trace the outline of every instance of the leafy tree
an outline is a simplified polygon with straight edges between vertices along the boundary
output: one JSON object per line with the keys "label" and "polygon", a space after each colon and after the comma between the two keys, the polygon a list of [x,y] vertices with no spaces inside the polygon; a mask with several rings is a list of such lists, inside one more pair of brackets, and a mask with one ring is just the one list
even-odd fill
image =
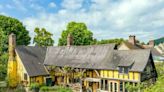
{"label": "leafy tree", "polygon": [[39,28],[35,28],[34,32],[37,34],[35,35],[33,43],[35,43],[35,45],[40,46],[53,46],[54,42],[54,39],[53,41],[52,36],[54,35],[49,32],[45,30],[47,29],[43,28],[40,30]]}
{"label": "leafy tree", "polygon": [[17,45],[28,45],[30,43],[30,39],[31,39],[29,35],[29,32],[28,32],[20,21],[14,18],[9,17],[1,15],[0,16],[0,80],[4,80],[7,73],[5,72],[7,72],[6,68],[7,70],[7,65],[8,55],[7,50],[8,52],[8,36],[11,32],[12,33],[16,34]]}
{"label": "leafy tree", "polygon": [[97,40],[97,44],[103,44],[116,43],[114,44],[119,45],[125,40],[121,38],[119,39],[115,38],[117,39],[109,39],[98,41]]}
{"label": "leafy tree", "polygon": [[0,30],[4,32],[3,33],[6,37],[3,38],[4,43],[6,43],[2,46],[1,50],[2,48],[3,52],[6,52],[8,48],[7,45],[8,47],[7,43],[8,45],[8,36],[11,32],[12,33],[16,34],[17,45],[28,45],[30,43],[30,39],[31,39],[29,35],[29,31],[26,30],[22,23],[18,20],[14,18],[9,17],[1,15],[0,16]]}
{"label": "leafy tree", "polygon": [[148,87],[143,91],[145,92],[164,92],[164,76],[160,76],[154,85],[152,85]]}
{"label": "leafy tree", "polygon": [[88,45],[93,44],[93,33],[89,30],[88,29],[86,25],[84,23],[70,22],[70,24],[69,22],[65,31],[64,29],[61,35],[61,38],[59,38],[59,44],[57,45],[62,46],[67,44],[67,38],[68,34],[71,34],[73,37],[73,45]]}

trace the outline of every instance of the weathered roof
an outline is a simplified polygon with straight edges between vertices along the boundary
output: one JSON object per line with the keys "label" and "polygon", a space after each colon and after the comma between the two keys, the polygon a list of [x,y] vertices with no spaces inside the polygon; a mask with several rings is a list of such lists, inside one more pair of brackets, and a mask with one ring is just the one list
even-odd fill
{"label": "weathered roof", "polygon": [[130,43],[127,41],[123,42],[123,44],[124,44],[130,49],[142,49],[142,47],[138,44],[137,43],[134,45]]}
{"label": "weathered roof", "polygon": [[149,58],[150,52],[150,50],[122,50],[124,51],[118,50],[114,50],[114,44],[107,44],[109,45],[104,45],[86,46],[76,46],[66,47],[68,46],[62,47],[49,47],[47,50],[47,52],[44,63],[46,65],[64,66],[68,66],[77,68],[81,68],[98,69],[108,69],[117,70],[118,68],[118,66],[132,66],[130,70],[133,71],[137,71],[142,72],[145,67]]}
{"label": "weathered roof", "polygon": [[139,50],[115,50],[114,52],[112,61],[108,63],[113,63],[115,64],[113,68],[117,69],[117,66],[125,66],[127,63],[127,67],[128,65],[130,66],[131,66],[130,72],[131,71],[135,71],[142,72],[144,69],[147,63],[150,56],[150,49],[146,49],[142,50],[143,49]]}
{"label": "weathered roof", "polygon": [[118,67],[121,66],[129,66],[131,67],[130,71],[135,71],[142,72],[146,65],[148,61],[150,54],[150,49],[146,49],[128,50],[114,50],[115,46],[115,44],[106,44],[102,45],[82,46],[66,46],[46,47],[48,48],[42,47],[22,46],[18,46],[16,47],[16,51],[19,55],[23,64],[24,64],[25,68],[30,76],[47,75],[49,74],[44,65],[49,65],[62,66],[60,67],[67,66],[77,68],[96,69],[105,69],[118,70]]}
{"label": "weathered roof", "polygon": [[48,73],[45,68],[43,64],[45,57],[46,52],[46,48],[44,47],[39,47],[35,46],[37,47],[31,46],[17,46],[16,48],[16,52],[18,53],[21,60],[29,76],[33,76],[44,75],[48,75]]}
{"label": "weathered roof", "polygon": [[104,45],[100,45],[84,46],[73,46],[67,47],[69,46],[55,47],[48,47],[47,49],[47,53],[46,55],[44,64],[47,65],[65,66],[75,67],[80,68],[84,68],[97,69],[101,68],[103,69],[106,64],[106,63],[110,58],[111,60],[110,56],[112,56],[112,52],[115,46],[114,44],[106,44]]}

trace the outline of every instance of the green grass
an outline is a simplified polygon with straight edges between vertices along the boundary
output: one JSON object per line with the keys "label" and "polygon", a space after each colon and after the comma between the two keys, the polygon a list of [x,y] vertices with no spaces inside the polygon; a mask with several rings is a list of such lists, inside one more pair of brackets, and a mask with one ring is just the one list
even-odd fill
{"label": "green grass", "polygon": [[40,88],[40,91],[43,92],[72,92],[72,90],[70,88],[66,87],[59,86],[51,87],[44,86]]}

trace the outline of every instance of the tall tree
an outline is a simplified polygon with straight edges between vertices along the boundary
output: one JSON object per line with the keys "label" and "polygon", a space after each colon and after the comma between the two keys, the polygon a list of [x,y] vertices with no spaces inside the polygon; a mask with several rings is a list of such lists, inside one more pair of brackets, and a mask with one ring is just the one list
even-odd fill
{"label": "tall tree", "polygon": [[69,22],[65,31],[64,29],[61,35],[61,38],[59,38],[59,42],[58,44],[59,46],[66,45],[67,43],[67,38],[68,34],[71,34],[73,37],[73,45],[89,45],[93,43],[93,33],[89,30],[88,29],[86,25],[84,23],[70,22],[70,24]]}
{"label": "tall tree", "polygon": [[45,30],[47,29],[43,28],[40,30],[39,28],[35,28],[34,32],[36,33],[35,37],[34,38],[33,43],[38,46],[53,46],[54,42],[54,39],[53,41],[52,37],[54,35],[49,32]]}
{"label": "tall tree", "polygon": [[23,24],[18,20],[14,18],[9,17],[1,15],[0,16],[0,28],[3,32],[3,34],[7,37],[3,39],[4,43],[3,48],[2,47],[3,51],[4,51],[6,52],[8,48],[8,36],[10,33],[14,33],[16,35],[17,45],[27,45],[29,44],[31,39],[29,35],[29,31],[26,30],[25,26],[23,26]]}
{"label": "tall tree", "polygon": [[121,43],[125,41],[125,40],[121,38],[119,39],[115,38],[117,39],[108,39],[99,41],[98,40],[96,44],[104,44],[115,43],[116,45],[120,45]]}
{"label": "tall tree", "polygon": [[9,17],[1,15],[0,16],[0,80],[4,80],[7,73],[5,72],[7,72],[6,68],[7,70],[7,65],[8,55],[7,50],[8,52],[8,37],[10,33],[14,33],[16,35],[17,45],[28,45],[30,43],[30,39],[31,39],[29,35],[29,32],[28,32],[20,21],[14,18]]}

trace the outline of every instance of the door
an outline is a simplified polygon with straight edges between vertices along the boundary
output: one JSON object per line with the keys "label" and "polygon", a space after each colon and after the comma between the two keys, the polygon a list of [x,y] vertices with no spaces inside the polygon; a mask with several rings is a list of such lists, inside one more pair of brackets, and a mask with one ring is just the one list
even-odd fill
{"label": "door", "polygon": [[46,78],[46,86],[51,86],[52,84],[52,78]]}
{"label": "door", "polygon": [[120,92],[118,91],[119,89],[119,82],[117,81],[109,81],[109,92]]}

